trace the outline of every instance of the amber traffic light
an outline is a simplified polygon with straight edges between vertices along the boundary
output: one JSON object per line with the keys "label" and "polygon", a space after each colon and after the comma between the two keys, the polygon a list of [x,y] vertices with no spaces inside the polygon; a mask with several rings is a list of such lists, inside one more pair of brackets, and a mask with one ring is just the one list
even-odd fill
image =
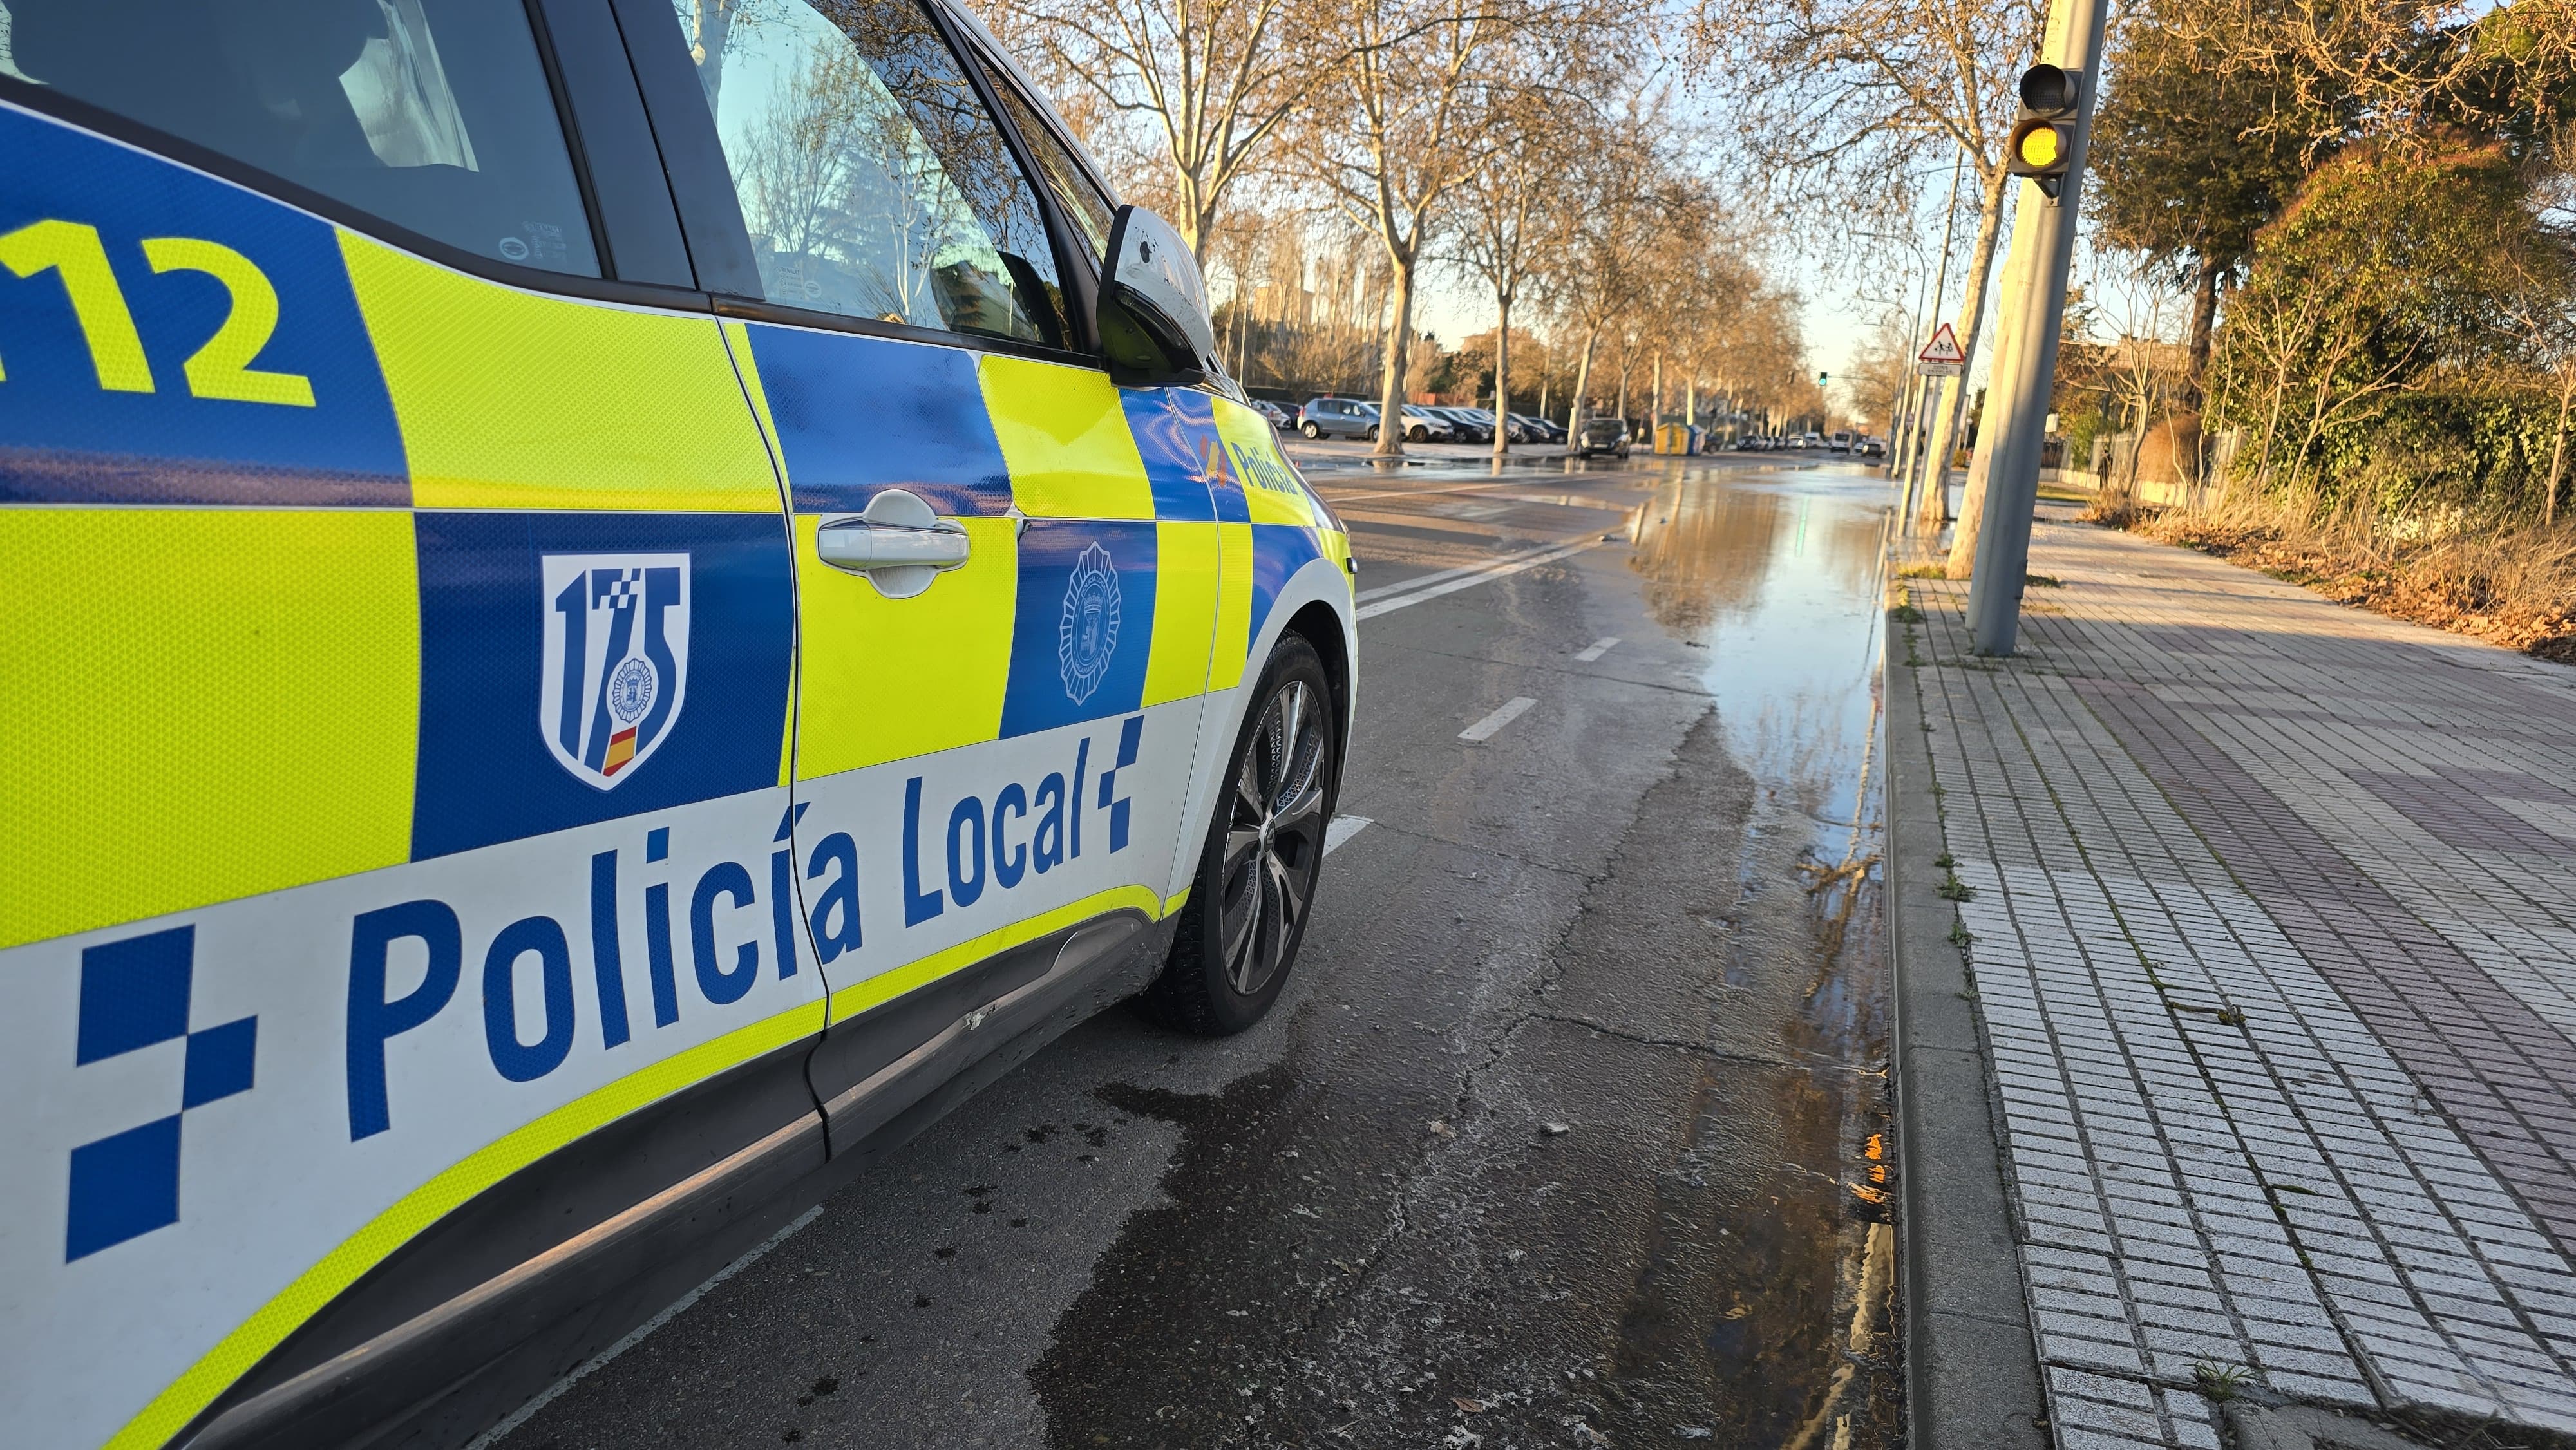
{"label": "amber traffic light", "polygon": [[2047,172],[2054,169],[2064,160],[2066,152],[2066,137],[2057,125],[2046,123],[2026,125],[2017,131],[2014,144],[2015,159],[2026,172],[2034,174]]}
{"label": "amber traffic light", "polygon": [[2011,173],[2034,178],[2049,197],[2057,196],[2070,163],[2081,93],[2081,76],[2054,65],[2040,64],[2027,69],[2017,86],[2021,109],[2008,143],[2007,168]]}

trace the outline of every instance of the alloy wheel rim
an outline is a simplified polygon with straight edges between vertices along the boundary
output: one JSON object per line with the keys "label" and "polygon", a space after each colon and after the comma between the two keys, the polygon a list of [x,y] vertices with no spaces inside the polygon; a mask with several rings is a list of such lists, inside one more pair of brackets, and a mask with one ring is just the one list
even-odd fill
{"label": "alloy wheel rim", "polygon": [[1238,995],[1256,995],[1276,977],[1296,939],[1308,906],[1324,840],[1327,775],[1322,711],[1308,683],[1291,679],[1268,700],[1231,787],[1220,869],[1219,932],[1227,981]]}

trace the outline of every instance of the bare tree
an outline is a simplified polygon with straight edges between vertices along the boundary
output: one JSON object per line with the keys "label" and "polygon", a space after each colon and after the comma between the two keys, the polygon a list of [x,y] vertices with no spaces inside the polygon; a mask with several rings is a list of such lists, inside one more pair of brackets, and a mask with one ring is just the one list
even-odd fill
{"label": "bare tree", "polygon": [[1670,188],[1664,205],[1645,308],[1658,354],[1670,362],[1669,381],[1681,391],[1683,423],[1696,426],[1703,378],[1710,360],[1729,356],[1738,344],[1759,280],[1721,221],[1718,197],[1713,189],[1693,181],[1677,180]]}
{"label": "bare tree", "polygon": [[1166,162],[1172,217],[1203,264],[1232,190],[1255,170],[1316,85],[1332,73],[1340,47],[1331,31],[1309,26],[1305,15],[1282,0],[985,0],[1002,30],[1023,37],[1040,51],[1036,63],[1058,89],[1077,89],[1115,116],[1143,127],[1146,145]]}
{"label": "bare tree", "polygon": [[1940,484],[1956,437],[1967,372],[1973,365],[1992,266],[2011,188],[2005,153],[2018,73],[2039,48],[2046,8],[2035,0],[1758,0],[1751,8],[1705,6],[1700,21],[1702,41],[1735,91],[1752,163],[1800,210],[1876,197],[1898,207],[1910,203],[1911,187],[1888,183],[1945,168],[1954,147],[1968,158],[1979,184],[1979,217],[1955,331],[1970,365],[1943,386],[1942,402],[1933,412],[1929,479],[1920,520],[1934,527],[1947,520],[1947,492]]}
{"label": "bare tree", "polygon": [[[1663,130],[1668,98],[1657,91],[1631,95],[1620,115],[1606,126],[1598,142],[1570,158],[1554,187],[1552,201],[1567,224],[1558,262],[1537,279],[1536,301],[1561,331],[1574,339],[1576,354],[1568,438],[1579,435],[1596,393],[1595,371],[1603,340],[1620,341],[1644,294],[1662,196],[1645,178],[1661,175],[1664,163],[1653,148]],[[1623,416],[1628,352],[1623,347],[1619,396]]]}
{"label": "bare tree", "polygon": [[[1497,457],[1507,454],[1513,426],[1510,413],[1513,311],[1543,263],[1560,259],[1574,219],[1553,191],[1555,181],[1598,140],[1597,114],[1590,102],[1562,82],[1580,58],[1551,46],[1531,45],[1519,56],[1521,73],[1489,85],[1483,125],[1496,145],[1495,153],[1462,190],[1454,256],[1484,283],[1498,308],[1493,358],[1495,427],[1491,449]],[[1560,78],[1554,83],[1541,82],[1548,73]]]}
{"label": "bare tree", "polygon": [[1399,456],[1403,450],[1403,413],[1419,269],[1459,190],[1472,182],[1496,152],[1495,139],[1478,125],[1481,74],[1497,49],[1525,23],[1525,16],[1500,14],[1485,0],[1345,0],[1330,8],[1328,21],[1352,42],[1333,79],[1334,104],[1310,116],[1324,163],[1320,179],[1374,232],[1389,265],[1392,285],[1381,374],[1379,454]]}
{"label": "bare tree", "polygon": [[1900,399],[1910,377],[1913,348],[1911,320],[1901,309],[1888,308],[1863,342],[1848,379],[1846,393],[1864,431],[1892,432]]}
{"label": "bare tree", "polygon": [[[2541,520],[2545,527],[2555,524],[2558,498],[2569,470],[2571,425],[2576,425],[2576,124],[2570,124],[2553,137],[2554,162],[2530,200],[2541,223],[2517,245],[2498,245],[2490,265],[2511,280],[2504,290],[2503,319],[2515,334],[2524,361],[2546,382],[2556,407],[2549,462],[2543,485]],[[2564,43],[2576,46],[2576,18],[2562,5],[2554,17],[2567,33]]]}

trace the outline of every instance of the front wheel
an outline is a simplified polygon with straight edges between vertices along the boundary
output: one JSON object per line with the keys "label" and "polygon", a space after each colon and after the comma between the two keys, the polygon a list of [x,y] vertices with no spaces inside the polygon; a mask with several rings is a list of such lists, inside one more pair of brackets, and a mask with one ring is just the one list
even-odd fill
{"label": "front wheel", "polygon": [[1169,960],[1143,1000],[1150,1013],[1167,1024],[1198,1035],[1219,1036],[1241,1032],[1261,1020],[1285,986],[1306,928],[1337,792],[1337,720],[1321,658],[1304,637],[1285,636],[1261,677],[1228,766]]}
{"label": "front wheel", "polygon": [[1379,440],[1380,432],[1378,426],[1372,425],[1367,427],[1364,434],[1365,440],[1373,443]]}
{"label": "front wheel", "polygon": [[1303,423],[1301,430],[1304,436],[1311,440],[1319,439],[1322,435],[1322,429],[1314,422],[1310,420]]}

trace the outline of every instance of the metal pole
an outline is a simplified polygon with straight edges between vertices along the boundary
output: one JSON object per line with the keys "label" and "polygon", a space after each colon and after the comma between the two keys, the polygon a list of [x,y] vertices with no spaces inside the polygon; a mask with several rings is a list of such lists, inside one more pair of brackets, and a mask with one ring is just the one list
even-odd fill
{"label": "metal pole", "polygon": [[2044,50],[2050,61],[2080,76],[2068,165],[2058,198],[2048,198],[2035,181],[2025,179],[2013,244],[2015,260],[2028,256],[2021,274],[2026,286],[2015,335],[2005,341],[2017,364],[2011,377],[1994,379],[1990,400],[2000,403],[1985,508],[1978,532],[1968,610],[1974,652],[2007,657],[2015,651],[2046,416],[2052,387],[2089,143],[2090,121],[2100,82],[2100,51],[2108,0],[2056,0]]}
{"label": "metal pole", "polygon": [[1892,457],[1891,471],[1901,483],[1897,518],[1910,520],[1915,500],[1914,451],[1918,445],[1917,435],[1926,387],[1931,378],[1917,372],[1908,381],[1902,433],[1892,430],[1890,444]]}
{"label": "metal pole", "polygon": [[[1899,392],[1892,406],[1888,427],[1886,472],[1891,481],[1902,477],[1905,461],[1901,436],[1914,401],[1914,387],[1919,361],[1910,355],[1906,360]],[[1909,318],[1908,341],[1922,334],[1925,291],[1922,285],[1920,249],[1916,253],[1917,268],[1914,277],[1916,300]],[[1903,509],[1910,501],[1910,487],[1899,505],[1899,517],[1905,517]]]}
{"label": "metal pole", "polygon": [[[1937,325],[1946,303],[1947,274],[1951,264],[1956,215],[1956,198],[1964,164],[1965,150],[1956,150],[1954,154],[1954,168],[1945,209],[1940,265],[1932,302],[1931,316]],[[1915,495],[1929,436],[1919,436],[1913,440],[1908,460],[1906,493],[1910,502]],[[1938,382],[1926,377],[1920,414],[1928,414],[1936,404],[1942,388]],[[1946,486],[1946,459],[1942,470],[1932,475]]]}

